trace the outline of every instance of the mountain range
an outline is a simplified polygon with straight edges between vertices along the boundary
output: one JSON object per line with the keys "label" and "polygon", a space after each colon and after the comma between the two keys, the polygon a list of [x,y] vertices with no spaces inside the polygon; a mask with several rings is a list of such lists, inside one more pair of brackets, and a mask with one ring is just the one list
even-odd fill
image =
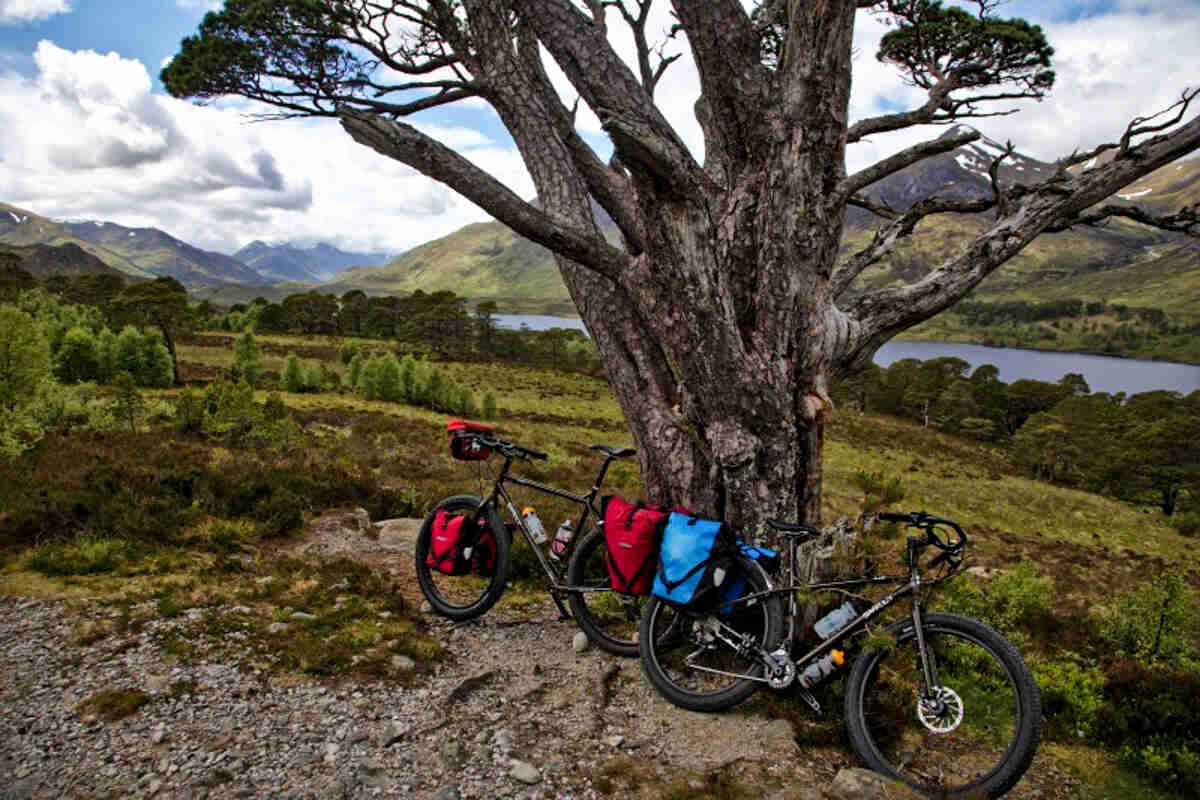
{"label": "mountain range", "polygon": [[393,253],[363,253],[347,252],[325,243],[319,243],[310,247],[301,247],[288,243],[269,245],[261,241],[255,241],[235,253],[233,257],[273,282],[304,282],[321,283],[333,279],[349,267],[368,267],[386,264],[392,259]]}
{"label": "mountain range", "polygon": [[[1061,233],[1042,235],[987,279],[974,291],[975,298],[1043,300],[1076,297],[1156,307],[1190,317],[1200,317],[1200,241],[1115,219],[1103,227],[1077,227]],[[349,270],[327,287],[332,291],[361,290],[371,294],[449,289],[470,297],[567,302],[569,297],[548,250],[522,238],[498,222],[474,224],[406,252],[382,268]],[[988,165],[1006,148],[985,137],[949,152],[925,159],[875,184],[868,193],[899,212],[934,194],[963,198],[991,195]],[[913,237],[901,241],[888,259],[865,272],[854,289],[859,290],[917,278],[992,223],[993,215],[957,215],[926,218]],[[1200,201],[1200,158],[1169,165],[1136,182],[1113,199],[1134,202],[1162,214]],[[1000,163],[1000,184],[1038,181],[1053,174],[1057,166],[1015,152]],[[864,209],[850,209],[841,247],[845,256],[867,246],[880,219]],[[617,233],[607,219],[599,219],[607,236],[614,239]],[[1107,160],[1102,156],[1075,169],[1087,169]],[[946,136],[961,134],[964,127],[948,129]]]}
{"label": "mountain range", "polygon": [[264,287],[281,282],[323,283],[350,266],[387,263],[389,254],[347,252],[325,243],[303,248],[289,243],[269,245],[257,240],[232,256],[199,248],[154,227],[132,228],[105,221],[55,221],[16,206],[0,203],[0,250],[21,257],[21,267],[33,275],[99,273],[111,270],[128,278],[147,279],[162,275],[174,277],[192,291],[208,287]]}
{"label": "mountain range", "polygon": [[[569,297],[550,252],[495,222],[473,224],[389,259],[388,254],[346,252],[325,243],[307,247],[254,241],[231,256],[202,250],[154,228],[128,228],[109,222],[56,222],[0,202],[0,248],[22,250],[28,271],[44,274],[51,264],[67,270],[97,271],[103,266],[137,278],[172,275],[198,294],[225,303],[261,295],[274,299],[310,288],[339,294],[356,288],[371,294],[448,290],[476,299],[500,299],[505,306],[569,308]],[[1103,227],[1077,227],[1061,233],[1042,235],[982,283],[974,292],[976,299],[1044,300],[1073,297],[1156,307],[1187,317],[1200,317],[1200,241],[1115,219]],[[988,166],[1006,148],[985,137],[949,152],[930,157],[875,184],[868,190],[873,199],[901,212],[931,194],[970,198],[991,194]],[[991,214],[934,216],[921,222],[915,236],[902,240],[888,258],[862,274],[855,290],[914,280],[992,222]],[[1111,200],[1130,201],[1162,214],[1200,201],[1200,158],[1171,164],[1136,182]],[[1058,166],[1013,152],[1001,163],[1001,183],[1037,181],[1054,173]],[[867,245],[879,219],[866,210],[850,209],[841,247],[846,256]],[[608,216],[599,210],[596,218],[606,236],[615,241],[620,237]],[[1088,169],[1105,160],[1103,156],[1074,169]],[[951,137],[964,131],[957,126],[944,134]]]}

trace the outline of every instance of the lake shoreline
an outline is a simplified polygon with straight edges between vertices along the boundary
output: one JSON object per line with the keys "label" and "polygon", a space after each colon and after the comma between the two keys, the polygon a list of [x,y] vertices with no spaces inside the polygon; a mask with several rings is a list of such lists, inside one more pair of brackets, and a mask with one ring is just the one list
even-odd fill
{"label": "lake shoreline", "polygon": [[[1190,362],[1142,356],[1136,356],[1092,350],[1065,350],[1025,346],[990,345],[977,340],[954,336],[934,339],[930,338],[908,336],[900,334],[888,342],[911,342],[935,344],[947,344],[977,346],[999,351],[1024,351],[1034,353],[1047,353],[1067,356],[1074,355],[1119,359],[1123,361],[1192,367],[1200,367],[1200,362]],[[558,326],[549,324],[545,327],[531,327],[532,330],[544,330],[550,327],[561,327],[586,331],[581,318],[576,315],[570,316],[539,314],[496,314],[495,318],[547,320],[563,320],[574,324]],[[501,325],[502,328],[517,329],[519,325]]]}
{"label": "lake shoreline", "polygon": [[922,342],[931,343],[969,345],[998,350],[1021,351],[1067,355],[1093,356],[1139,362],[1194,367],[1200,367],[1200,362],[1188,362],[1148,356],[1136,356],[1093,350],[1064,350],[1026,346],[989,345],[981,341],[952,337],[927,338],[899,335],[888,341]]}
{"label": "lake shoreline", "polygon": [[[881,368],[904,358],[914,358],[924,361],[941,357],[959,358],[968,364],[970,373],[985,363],[996,366],[1000,380],[1007,383],[1027,378],[1056,384],[1066,374],[1081,374],[1093,393],[1125,394],[1129,395],[1158,390],[1174,391],[1186,395],[1200,390],[1200,366],[1190,363],[1096,353],[987,345],[975,342],[955,341],[961,337],[937,340],[898,337],[885,343],[876,351],[872,361]],[[546,330],[556,327],[587,331],[579,318],[554,315],[525,315],[497,314],[494,320],[503,328],[518,329],[523,323],[531,330]]]}

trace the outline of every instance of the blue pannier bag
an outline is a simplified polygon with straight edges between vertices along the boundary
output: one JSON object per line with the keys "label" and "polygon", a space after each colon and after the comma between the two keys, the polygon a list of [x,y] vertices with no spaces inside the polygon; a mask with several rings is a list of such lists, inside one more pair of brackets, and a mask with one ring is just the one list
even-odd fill
{"label": "blue pannier bag", "polygon": [[[780,559],[777,552],[768,548],[751,545],[743,541],[739,541],[738,546],[743,555],[761,565],[765,571],[772,574],[777,571],[780,565]],[[729,614],[746,604],[738,605],[734,603],[746,593],[746,578],[739,574],[729,584],[723,594],[723,601],[719,610],[719,614]]]}
{"label": "blue pannier bag", "polygon": [[735,537],[722,522],[693,517],[676,512],[670,515],[663,536],[659,557],[659,563],[652,594],[673,604],[684,605],[691,603],[710,589],[721,586],[727,572],[725,563],[737,548]]}

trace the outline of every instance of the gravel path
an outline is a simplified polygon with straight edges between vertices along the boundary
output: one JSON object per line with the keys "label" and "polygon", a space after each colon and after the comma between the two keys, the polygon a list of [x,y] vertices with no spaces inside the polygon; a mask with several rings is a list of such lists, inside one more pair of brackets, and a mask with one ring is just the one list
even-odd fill
{"label": "gravel path", "polygon": [[[423,683],[410,686],[265,682],[218,663],[171,667],[152,641],[155,630],[170,621],[151,622],[140,634],[83,647],[70,644],[75,619],[60,602],[0,600],[0,639],[7,643],[0,658],[0,797],[176,797],[180,798],[381,796],[386,797],[597,797],[592,778],[609,763],[638,758],[659,780],[744,759],[754,761],[794,754],[794,744],[763,736],[768,720],[740,714],[701,716],[677,711],[653,695],[636,665],[590,651],[576,655],[570,645],[573,629],[569,623],[517,624],[505,619],[443,631],[458,656]],[[140,689],[150,701],[130,717],[109,723],[78,707],[83,700],[107,688]]]}
{"label": "gravel path", "polygon": [[[156,644],[172,626],[186,624],[188,616],[151,620],[135,633],[118,633],[86,645],[73,644],[82,612],[91,620],[114,611],[76,612],[59,602],[0,597],[0,799],[39,798],[421,797],[425,798],[544,797],[658,796],[670,784],[690,794],[724,795],[720,779],[746,784],[765,797],[818,800],[840,769],[855,762],[839,747],[796,746],[790,723],[767,717],[768,700],[758,696],[729,712],[712,716],[685,712],[666,703],[647,683],[636,660],[618,659],[591,648],[577,654],[572,647],[575,624],[557,621],[549,599],[540,607],[511,612],[501,604],[481,620],[457,626],[436,618],[433,631],[451,655],[404,686],[385,681],[333,682],[258,674],[214,653],[210,663],[179,665]],[[410,524],[386,527],[370,547],[358,540],[360,557],[396,575],[403,587],[411,577]],[[106,688],[145,692],[146,704],[122,720],[106,721],[79,704]],[[341,532],[319,533],[298,543],[311,556],[345,554]],[[1013,796],[1054,797],[1027,785]],[[236,606],[215,613],[251,613]]]}

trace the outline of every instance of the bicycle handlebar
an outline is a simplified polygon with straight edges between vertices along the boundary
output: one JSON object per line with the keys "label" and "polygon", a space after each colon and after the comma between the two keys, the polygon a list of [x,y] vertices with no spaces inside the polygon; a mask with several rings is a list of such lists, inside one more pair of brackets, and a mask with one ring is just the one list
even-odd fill
{"label": "bicycle handlebar", "polygon": [[[931,545],[943,551],[930,564],[936,565],[951,558],[963,549],[968,542],[968,538],[962,528],[957,523],[931,515],[924,511],[905,513],[881,513],[876,516],[882,521],[906,523],[908,527],[914,527],[926,531],[925,544]],[[957,540],[947,541],[936,533],[937,527],[946,527],[954,532]]]}
{"label": "bicycle handlebar", "polygon": [[466,434],[474,437],[481,445],[498,450],[507,457],[515,456],[529,460],[548,460],[548,455],[544,453],[527,448],[505,440],[490,438],[482,434]]}

